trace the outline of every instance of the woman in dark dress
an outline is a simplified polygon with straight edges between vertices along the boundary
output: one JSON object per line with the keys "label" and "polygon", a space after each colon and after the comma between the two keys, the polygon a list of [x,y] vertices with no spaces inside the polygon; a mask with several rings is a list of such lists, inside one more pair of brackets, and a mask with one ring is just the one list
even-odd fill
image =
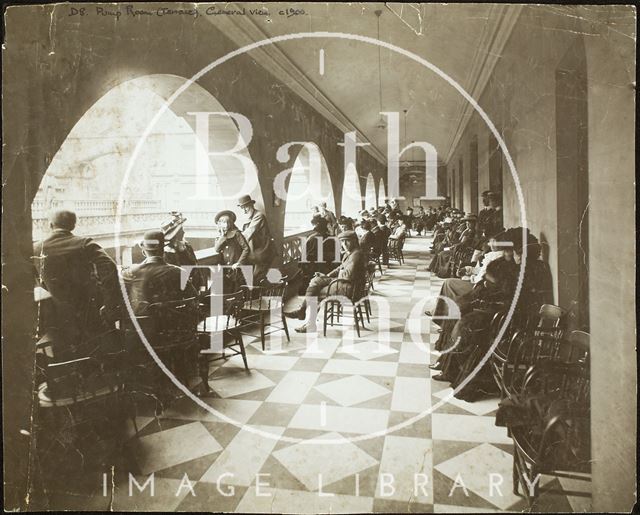
{"label": "woman in dark dress", "polygon": [[230,266],[232,268],[225,268],[223,274],[223,290],[225,294],[236,292],[245,282],[244,276],[239,268],[242,265],[247,265],[250,251],[249,245],[242,233],[235,225],[236,219],[236,215],[231,211],[225,210],[218,213],[214,219],[220,230],[221,235],[216,242],[215,250],[219,257],[219,264]]}

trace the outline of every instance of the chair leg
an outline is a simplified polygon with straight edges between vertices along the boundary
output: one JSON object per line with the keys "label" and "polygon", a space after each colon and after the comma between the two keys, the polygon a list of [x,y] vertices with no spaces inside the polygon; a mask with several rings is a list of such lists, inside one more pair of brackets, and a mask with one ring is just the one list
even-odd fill
{"label": "chair leg", "polygon": [[519,495],[519,478],[517,462],[517,455],[516,457],[517,450],[514,449],[513,463],[512,476],[513,488],[513,492],[515,495]]}
{"label": "chair leg", "polygon": [[360,307],[354,305],[354,316],[353,316],[355,323],[356,331],[359,338],[361,336],[360,331],[360,326],[358,313],[360,312]]}
{"label": "chair leg", "polygon": [[286,336],[287,337],[287,341],[290,342],[290,338],[289,333],[287,321],[283,311],[281,311],[281,319]]}
{"label": "chair leg", "polygon": [[239,344],[242,357],[245,369],[249,371],[244,343],[243,344],[242,334],[238,334],[237,339],[238,344]]}
{"label": "chair leg", "polygon": [[209,362],[207,356],[200,356],[200,360],[199,369],[201,381],[204,386],[205,393],[209,393],[210,389],[208,382],[209,370]]}
{"label": "chair leg", "polygon": [[323,307],[323,333],[324,337],[326,337],[327,325],[328,315],[329,317],[328,310],[328,302],[325,302],[324,306]]}
{"label": "chair leg", "polygon": [[261,343],[262,349],[264,352],[265,348],[265,315],[261,312],[260,319],[260,323]]}
{"label": "chair leg", "polygon": [[370,323],[370,317],[368,301],[365,300],[364,305],[365,314],[367,319],[367,322]]}

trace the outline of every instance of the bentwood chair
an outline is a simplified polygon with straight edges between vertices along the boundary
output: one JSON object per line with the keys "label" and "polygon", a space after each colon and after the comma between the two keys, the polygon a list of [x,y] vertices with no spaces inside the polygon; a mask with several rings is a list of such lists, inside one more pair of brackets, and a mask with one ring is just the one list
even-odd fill
{"label": "bentwood chair", "polygon": [[[529,424],[517,424],[509,429],[514,442],[513,484],[514,493],[518,494],[520,485],[529,503],[533,504],[540,492],[540,482],[535,480],[539,474],[590,482],[590,417],[589,334],[575,330],[563,344],[563,350],[554,356],[541,359],[528,370],[518,397],[529,405]],[[545,488],[545,492],[553,492],[574,496],[590,496],[582,491],[557,491]],[[528,486],[535,483],[534,489]]]}
{"label": "bentwood chair", "polygon": [[560,356],[567,343],[563,340],[566,311],[556,305],[546,304],[539,308],[537,324],[529,331],[523,331],[514,336],[506,353],[498,356],[494,355],[495,371],[500,380],[499,385],[504,396],[510,397],[520,389],[525,378],[526,370],[541,359],[554,359]]}
{"label": "bentwood chair", "polygon": [[[238,354],[242,357],[245,369],[249,370],[242,334],[243,324],[242,326],[240,313],[244,303],[244,292],[239,291],[231,294],[209,294],[201,300],[200,307],[207,310],[201,313],[202,322],[198,325],[198,336],[200,344],[200,358],[199,367],[200,375],[205,392],[210,392],[210,387],[208,382],[210,364],[219,360],[225,360]],[[211,306],[213,306],[214,315],[211,315]]]}
{"label": "bentwood chair", "polygon": [[[265,350],[266,336],[284,330],[288,342],[290,338],[286,318],[284,314],[284,295],[289,279],[285,276],[278,283],[271,283],[265,280],[258,286],[243,286],[241,290],[243,294],[243,302],[238,313],[242,327],[241,334],[251,334],[248,330],[250,326],[259,326],[262,350]],[[266,330],[271,327],[271,331]]]}
{"label": "bentwood chair", "polygon": [[[124,443],[127,418],[131,419],[135,428],[135,414],[129,393],[126,387],[127,375],[127,355],[124,349],[110,349],[109,352],[95,352],[65,361],[58,361],[52,357],[43,369],[44,381],[37,386],[38,412],[36,418],[36,436],[38,455],[41,465],[46,469],[54,467],[59,469],[61,459],[70,467],[82,470],[91,462],[116,459],[117,454],[103,455],[110,443],[116,443],[115,452],[119,451]],[[46,349],[45,354],[51,356],[51,352]]]}
{"label": "bentwood chair", "polygon": [[[145,315],[136,317],[137,323],[159,361],[183,386],[188,387],[191,379],[197,376],[196,370],[199,359],[199,346],[197,334],[197,326],[199,321],[198,300],[193,298],[150,304]],[[137,329],[129,318],[121,322],[129,352],[132,372],[128,385],[132,390],[140,392],[156,399],[156,411],[162,411],[166,404],[180,396],[175,385],[141,341]]]}
{"label": "bentwood chair", "polygon": [[340,285],[347,287],[350,292],[349,299],[353,307],[353,322],[355,326],[358,337],[360,337],[360,329],[365,327],[364,319],[365,315],[368,317],[368,312],[365,304],[366,298],[366,285],[354,285],[351,280],[343,279],[335,279],[328,285],[327,292],[327,297],[323,301],[323,334],[326,338],[327,325],[333,326],[340,323],[341,318],[344,316],[344,308],[340,298]]}

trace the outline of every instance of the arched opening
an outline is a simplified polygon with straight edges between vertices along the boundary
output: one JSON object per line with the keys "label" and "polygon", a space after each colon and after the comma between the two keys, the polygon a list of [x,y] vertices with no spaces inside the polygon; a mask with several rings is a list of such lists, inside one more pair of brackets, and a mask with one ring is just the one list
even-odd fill
{"label": "arched opening", "polygon": [[329,171],[323,155],[317,145],[310,143],[306,143],[296,157],[291,172],[288,176],[288,187],[286,187],[286,202],[284,224],[284,237],[289,236],[309,230],[312,208],[325,201],[328,209],[335,212],[335,204]]}
{"label": "arched opening", "polygon": [[[116,254],[114,238],[118,200],[122,197],[119,235],[121,251],[130,251],[144,231],[159,226],[170,211],[181,211],[187,219],[185,232],[196,249],[211,245],[213,219],[215,212],[225,208],[236,209],[236,197],[249,193],[261,205],[263,201],[257,178],[257,170],[245,148],[237,152],[238,157],[219,154],[238,145],[242,137],[236,123],[229,117],[220,102],[198,84],[190,84],[152,125],[145,139],[140,142],[146,130],[174,92],[184,85],[186,79],[172,75],[150,75],[123,82],[101,97],[77,122],[52,160],[43,178],[32,204],[33,230],[34,241],[45,237],[48,228],[47,217],[52,210],[63,208],[74,210],[78,214],[77,234],[94,237],[112,255]],[[196,113],[221,113],[208,116],[208,141],[203,140],[207,132],[196,133],[198,123]],[[127,178],[126,172],[138,144],[139,151]],[[101,187],[94,188],[97,180]]]}
{"label": "arched opening", "polygon": [[368,209],[372,207],[375,208],[377,207],[377,197],[376,193],[375,182],[372,174],[370,172],[366,179],[365,198],[365,209]]}
{"label": "arched opening", "polygon": [[386,193],[384,181],[382,178],[379,182],[378,189],[378,206],[384,206],[385,204],[386,197]]}
{"label": "arched opening", "polygon": [[362,201],[361,188],[358,174],[355,168],[352,164],[349,164],[346,169],[345,173],[342,196],[341,215],[350,216],[355,218],[362,209]]}

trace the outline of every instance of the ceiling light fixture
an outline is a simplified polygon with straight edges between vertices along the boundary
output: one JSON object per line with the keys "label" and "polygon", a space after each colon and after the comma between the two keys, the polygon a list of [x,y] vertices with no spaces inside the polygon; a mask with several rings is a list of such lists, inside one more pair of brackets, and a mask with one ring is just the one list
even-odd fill
{"label": "ceiling light fixture", "polygon": [[[379,112],[382,113],[382,91],[381,68],[381,46],[377,44],[378,50],[379,78]],[[386,120],[382,114],[380,114],[380,117],[376,127],[381,130],[386,130],[387,126]],[[377,36],[378,42],[380,39],[380,18],[383,10],[376,10],[375,13],[377,17]]]}
{"label": "ceiling light fixture", "polygon": [[[404,131],[403,144],[403,148],[406,148],[407,134],[407,109],[403,109],[404,115]],[[403,161],[402,166],[406,167],[410,165],[409,161],[405,159],[405,161]]]}

